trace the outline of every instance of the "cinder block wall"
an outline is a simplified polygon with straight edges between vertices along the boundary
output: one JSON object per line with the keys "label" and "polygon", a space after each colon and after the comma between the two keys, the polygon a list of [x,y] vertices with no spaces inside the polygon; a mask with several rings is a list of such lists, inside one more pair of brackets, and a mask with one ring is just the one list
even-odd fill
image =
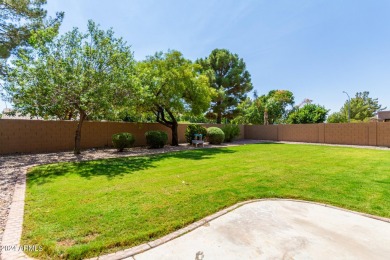
{"label": "cinder block wall", "polygon": [[[364,145],[377,146],[385,146],[390,147],[390,123],[353,123],[351,124],[316,124],[294,125],[240,125],[240,134],[239,139],[246,139],[284,141],[306,142],[336,144]],[[31,153],[65,151],[73,150],[74,145],[74,135],[77,123],[73,121],[56,121],[22,120],[0,119],[0,154],[23,153]],[[97,147],[104,147],[111,146],[111,137],[114,133],[125,132],[131,132],[135,137],[136,141],[135,146],[141,146],[146,145],[144,135],[146,131],[155,130],[167,131],[170,143],[171,141],[171,130],[163,125],[156,123],[136,123],[114,122],[85,122],[82,129],[81,145],[83,149]],[[188,124],[179,124],[178,132],[180,144],[185,142],[185,130]],[[224,125],[218,124],[201,124],[207,127],[215,126],[221,127]]]}
{"label": "cinder block wall", "polygon": [[305,125],[301,124],[297,125],[278,125],[278,140],[297,142],[305,142],[318,143],[319,141],[319,128],[318,124],[309,124]]}
{"label": "cinder block wall", "polygon": [[350,124],[325,124],[325,142],[331,144],[339,144],[362,145],[369,145],[369,123],[354,123]]}
{"label": "cinder block wall", "polygon": [[276,125],[246,125],[245,128],[245,139],[264,140],[278,140],[278,126]]}
{"label": "cinder block wall", "polygon": [[[0,154],[25,153],[51,152],[72,150],[74,146],[74,138],[77,122],[71,121],[57,121],[27,120],[0,119]],[[83,123],[82,131],[81,146],[83,149],[90,148],[111,146],[111,138],[113,134],[121,132],[129,132],[133,134],[136,140],[135,145],[140,146],[146,145],[145,132],[152,130],[161,130],[168,133],[168,142],[170,143],[172,134],[170,129],[158,123],[136,123],[114,122],[92,122],[88,121]],[[188,124],[179,124],[178,132],[180,144],[185,142],[185,131]],[[238,139],[243,139],[245,135],[244,125],[240,125],[241,134]],[[212,124],[201,124],[207,127],[214,126],[221,127],[224,125]]]}
{"label": "cinder block wall", "polygon": [[272,125],[268,126],[252,125],[245,125],[245,138],[249,139],[262,140],[287,141],[319,143],[336,144],[361,145],[370,146],[383,146],[390,147],[390,123],[383,122],[385,123],[361,123],[339,124],[312,124],[290,125]]}
{"label": "cinder block wall", "polygon": [[382,123],[377,123],[377,129],[376,127],[377,133],[377,141],[376,145],[381,146],[390,146],[390,123],[388,122],[384,122]]}

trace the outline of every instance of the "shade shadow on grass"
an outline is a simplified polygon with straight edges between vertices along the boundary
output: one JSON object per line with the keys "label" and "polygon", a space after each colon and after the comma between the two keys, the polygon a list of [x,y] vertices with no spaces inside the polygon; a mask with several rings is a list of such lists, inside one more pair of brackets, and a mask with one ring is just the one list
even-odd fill
{"label": "shade shadow on grass", "polygon": [[200,149],[166,153],[153,155],[139,156],[134,156],[119,158],[94,160],[90,161],[65,163],[51,164],[34,167],[28,174],[28,185],[41,185],[54,180],[55,178],[67,175],[75,172],[80,176],[87,179],[98,176],[105,176],[109,179],[135,173],[139,171],[157,167],[156,163],[163,160],[173,158],[192,160],[203,160],[212,159],[217,154],[226,154],[235,153],[235,151],[233,150],[221,148],[210,148],[208,149]]}

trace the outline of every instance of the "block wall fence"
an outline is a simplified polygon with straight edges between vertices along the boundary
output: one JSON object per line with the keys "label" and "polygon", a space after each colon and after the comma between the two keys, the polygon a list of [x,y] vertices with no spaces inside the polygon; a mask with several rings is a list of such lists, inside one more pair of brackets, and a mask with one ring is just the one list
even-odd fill
{"label": "block wall fence", "polygon": [[[240,135],[238,139],[248,139],[278,141],[287,141],[321,143],[334,144],[342,144],[376,146],[385,146],[390,147],[390,123],[353,123],[351,124],[318,124],[296,125],[271,125],[267,126],[259,125],[240,125]],[[73,149],[74,143],[74,135],[77,123],[73,121],[52,121],[30,120],[8,119],[0,119],[0,154],[53,152],[60,151],[69,151]],[[131,132],[135,137],[136,141],[135,146],[141,146],[146,145],[145,132],[152,130],[162,130],[167,132],[169,137],[169,143],[171,140],[171,132],[169,128],[157,123],[136,123],[114,122],[84,122],[82,130],[81,145],[83,149],[103,147],[110,147],[112,134],[123,132]],[[184,132],[188,124],[179,124],[179,142],[184,144],[185,140]],[[215,126],[220,127],[223,125],[213,124],[201,124],[206,127]]]}
{"label": "block wall fence", "polygon": [[244,127],[245,131],[244,135],[246,139],[268,140],[275,141],[307,142],[314,143],[337,144],[353,145],[374,146],[390,147],[390,123],[386,122],[385,123],[373,122],[371,123],[359,123],[327,124],[309,124],[287,125],[247,125]]}
{"label": "block wall fence", "polygon": [[[35,153],[65,151],[73,150],[74,144],[74,138],[77,122],[73,121],[55,121],[33,120],[5,119],[0,119],[0,154],[27,153]],[[152,130],[160,130],[168,132],[168,142],[171,143],[171,130],[168,128],[158,123],[137,123],[115,122],[94,122],[88,121],[83,123],[81,135],[81,145],[82,149],[105,147],[111,147],[112,143],[111,139],[113,134],[123,132],[129,132],[133,134],[136,141],[134,146],[142,146],[146,145],[145,132]],[[186,142],[185,137],[185,131],[188,124],[179,124],[178,132],[180,144]],[[240,126],[240,134],[239,139],[244,139],[244,126]],[[213,126],[221,127],[223,125],[211,124],[201,124],[206,127]]]}

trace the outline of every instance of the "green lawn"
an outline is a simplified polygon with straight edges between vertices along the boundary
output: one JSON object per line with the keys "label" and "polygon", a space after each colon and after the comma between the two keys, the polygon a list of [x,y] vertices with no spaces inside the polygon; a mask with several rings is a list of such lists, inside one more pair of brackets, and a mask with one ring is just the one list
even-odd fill
{"label": "green lawn", "polygon": [[42,252],[29,253],[35,257],[72,258],[93,257],[102,252],[107,253],[130,247],[158,238],[237,202],[257,198],[294,198],[326,203],[358,211],[386,217],[390,217],[390,151],[325,146],[278,144],[258,144],[216,149],[201,149],[151,156],[101,160],[78,163],[62,163],[36,167],[28,173],[25,214],[22,244],[41,245],[45,248]]}

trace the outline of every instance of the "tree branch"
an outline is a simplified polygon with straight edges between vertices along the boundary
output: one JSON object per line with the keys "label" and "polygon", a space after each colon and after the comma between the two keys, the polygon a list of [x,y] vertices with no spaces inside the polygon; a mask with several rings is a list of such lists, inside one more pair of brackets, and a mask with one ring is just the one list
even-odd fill
{"label": "tree branch", "polygon": [[160,105],[156,105],[156,109],[157,108],[155,113],[156,115],[156,120],[157,122],[162,124],[167,127],[172,128],[173,122],[171,122],[165,119],[164,108],[161,106]]}

